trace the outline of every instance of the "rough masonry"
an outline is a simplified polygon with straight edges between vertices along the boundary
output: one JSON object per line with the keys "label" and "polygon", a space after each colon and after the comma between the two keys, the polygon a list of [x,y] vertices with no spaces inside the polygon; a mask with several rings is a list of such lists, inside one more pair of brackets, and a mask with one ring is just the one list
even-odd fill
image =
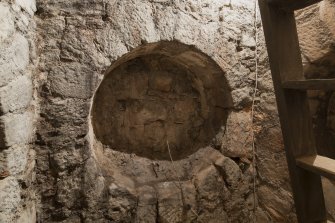
{"label": "rough masonry", "polygon": [[[282,139],[262,28],[254,1],[234,0],[175,1],[171,0],[87,0],[83,1],[19,0],[1,0],[0,6],[0,222],[213,222],[296,222]],[[335,78],[335,3],[331,0],[325,0],[321,3],[296,13],[306,77]],[[311,109],[320,153],[335,146],[335,97],[333,92],[309,91]],[[335,217],[334,182],[324,180],[325,195],[330,216]],[[253,101],[255,105],[253,118],[251,113]],[[335,153],[325,154],[335,159]],[[256,79],[258,84],[254,99]]]}

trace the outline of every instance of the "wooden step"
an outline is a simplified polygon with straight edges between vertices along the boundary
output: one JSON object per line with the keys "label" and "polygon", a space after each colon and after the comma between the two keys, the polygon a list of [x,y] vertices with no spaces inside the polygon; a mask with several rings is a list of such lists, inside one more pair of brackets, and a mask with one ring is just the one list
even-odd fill
{"label": "wooden step", "polygon": [[292,11],[304,8],[316,3],[320,2],[322,0],[268,0],[269,4],[279,8],[286,11]]}
{"label": "wooden step", "polygon": [[324,90],[326,91],[335,90],[335,79],[309,79],[307,80],[298,80],[286,81],[282,83],[282,87],[288,89],[308,90]]}
{"label": "wooden step", "polygon": [[330,179],[335,180],[335,160],[323,156],[317,155],[314,155],[310,156],[304,156],[296,159],[296,162],[298,166],[302,168],[313,172]]}

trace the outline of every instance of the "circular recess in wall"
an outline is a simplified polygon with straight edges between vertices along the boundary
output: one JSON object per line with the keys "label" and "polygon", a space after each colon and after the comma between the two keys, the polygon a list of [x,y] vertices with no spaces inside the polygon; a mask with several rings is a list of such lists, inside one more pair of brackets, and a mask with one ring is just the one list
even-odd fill
{"label": "circular recess in wall", "polygon": [[114,63],[105,76],[94,97],[91,114],[93,130],[97,140],[111,149],[157,160],[163,160],[170,159],[169,149],[174,160],[182,159],[193,153],[201,147],[207,146],[222,126],[225,125],[229,109],[232,101],[229,88],[222,69],[209,57],[193,47],[175,42],[159,42],[139,47],[126,55]]}

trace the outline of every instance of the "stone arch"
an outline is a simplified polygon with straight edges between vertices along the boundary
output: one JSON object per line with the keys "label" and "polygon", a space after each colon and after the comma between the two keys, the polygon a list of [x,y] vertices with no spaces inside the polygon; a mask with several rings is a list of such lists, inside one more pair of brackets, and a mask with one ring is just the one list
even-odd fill
{"label": "stone arch", "polygon": [[182,159],[193,153],[202,147],[207,146],[226,122],[229,110],[232,105],[232,100],[229,87],[223,71],[212,59],[192,46],[187,45],[174,41],[161,41],[161,42],[146,44],[135,49],[117,60],[108,70],[94,96],[91,114],[93,131],[96,139],[104,145],[115,150],[128,153],[133,153],[140,156],[152,159],[161,160],[169,159],[168,146],[174,159]]}

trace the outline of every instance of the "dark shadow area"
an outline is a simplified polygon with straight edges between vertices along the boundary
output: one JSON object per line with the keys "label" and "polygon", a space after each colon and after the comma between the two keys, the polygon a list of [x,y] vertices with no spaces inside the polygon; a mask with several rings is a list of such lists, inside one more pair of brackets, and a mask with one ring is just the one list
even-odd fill
{"label": "dark shadow area", "polygon": [[94,97],[91,114],[93,129],[97,140],[111,149],[127,153],[133,153],[140,156],[156,160],[170,160],[169,149],[174,160],[185,158],[201,148],[208,145],[218,132],[222,126],[226,124],[228,112],[232,105],[230,90],[222,70],[213,60],[193,47],[176,42],[160,42],[142,46],[132,51],[115,62],[106,74]]}
{"label": "dark shadow area", "polygon": [[[313,118],[314,131],[318,152],[321,155],[327,156],[331,158],[335,159],[335,92],[331,91],[310,91],[309,94],[313,105],[313,101],[317,101],[319,102],[316,113]],[[312,62],[307,66],[305,68],[305,75],[307,79],[316,79],[321,78],[326,79],[331,78],[335,78],[335,54],[334,50],[328,53],[321,58],[317,60]]]}

